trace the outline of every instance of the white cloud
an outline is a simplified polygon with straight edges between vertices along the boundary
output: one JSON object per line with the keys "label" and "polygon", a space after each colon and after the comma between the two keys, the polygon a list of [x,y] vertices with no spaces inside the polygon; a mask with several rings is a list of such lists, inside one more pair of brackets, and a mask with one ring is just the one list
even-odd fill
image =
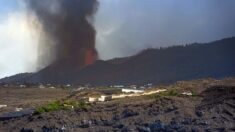
{"label": "white cloud", "polygon": [[27,20],[28,18],[25,11],[23,9],[22,11],[12,12],[8,14],[1,17],[0,22],[0,74],[0,78],[18,73],[25,72],[30,72],[35,70],[36,68],[37,54],[37,40],[38,38],[30,28]]}

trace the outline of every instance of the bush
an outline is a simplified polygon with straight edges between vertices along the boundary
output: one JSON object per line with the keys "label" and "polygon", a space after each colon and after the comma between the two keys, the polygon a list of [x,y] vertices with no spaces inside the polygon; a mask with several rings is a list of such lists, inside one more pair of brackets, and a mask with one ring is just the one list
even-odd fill
{"label": "bush", "polygon": [[196,92],[197,91],[191,90],[191,91],[193,97],[200,95]]}
{"label": "bush", "polygon": [[91,106],[91,104],[81,101],[72,101],[68,100],[63,102],[59,101],[56,101],[49,103],[37,108],[35,112],[35,114],[40,114],[53,111],[62,110],[80,109],[89,109]]}
{"label": "bush", "polygon": [[176,89],[171,89],[173,90],[165,91],[168,93],[165,95],[170,96],[179,96],[181,94],[179,93],[178,92]]}
{"label": "bush", "polygon": [[178,89],[172,89],[168,90],[164,92],[157,93],[155,94],[149,95],[147,96],[151,99],[153,99],[157,100],[163,97],[172,96],[180,96],[180,93],[176,90]]}

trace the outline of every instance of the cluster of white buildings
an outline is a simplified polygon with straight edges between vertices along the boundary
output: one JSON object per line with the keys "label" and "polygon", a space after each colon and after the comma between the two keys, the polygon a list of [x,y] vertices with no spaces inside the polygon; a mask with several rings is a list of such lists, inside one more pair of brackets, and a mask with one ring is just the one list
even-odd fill
{"label": "cluster of white buildings", "polygon": [[143,90],[130,89],[122,89],[122,92],[125,93],[143,93],[145,91]]}
{"label": "cluster of white buildings", "polygon": [[116,95],[102,95],[99,97],[89,97],[88,100],[90,102],[101,102],[110,101],[117,98],[122,98],[130,96],[134,94],[137,94],[135,95],[142,93],[144,93],[144,90],[128,89],[121,89],[121,92],[124,94]]}
{"label": "cluster of white buildings", "polygon": [[140,85],[131,85],[127,86],[123,85],[113,85],[109,87],[113,88],[124,88],[137,89],[143,89],[152,88],[153,84],[151,83],[147,83],[149,84],[142,85],[138,86]]}
{"label": "cluster of white buildings", "polygon": [[143,90],[129,89],[121,89],[122,93],[120,94],[108,95],[104,95],[97,97],[90,97],[89,96],[88,101],[92,103],[93,102],[101,102],[110,101],[114,99],[129,97],[133,97],[147,95],[153,94],[166,91],[166,89],[162,89],[154,91],[151,91],[147,92]]}

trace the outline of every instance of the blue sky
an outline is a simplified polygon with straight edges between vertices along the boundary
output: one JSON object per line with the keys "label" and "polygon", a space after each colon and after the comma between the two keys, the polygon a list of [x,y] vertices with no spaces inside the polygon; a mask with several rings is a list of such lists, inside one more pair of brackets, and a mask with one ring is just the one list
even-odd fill
{"label": "blue sky", "polygon": [[[135,54],[144,49],[151,47],[164,47],[173,45],[177,45],[196,42],[208,42],[228,37],[235,36],[235,0],[100,0],[100,6],[95,18],[94,24],[97,30],[97,42],[96,46],[101,59],[110,59],[116,57],[121,57]],[[37,49],[39,36],[32,31],[32,27],[27,22],[27,14],[23,2],[25,0],[0,0],[0,7],[0,78],[5,76],[23,72],[35,71],[35,67],[37,60]]]}
{"label": "blue sky", "polygon": [[1,0],[0,3],[0,11],[1,15],[5,15],[3,14],[11,12],[14,10],[17,10],[19,8],[19,4],[18,1],[20,0]]}

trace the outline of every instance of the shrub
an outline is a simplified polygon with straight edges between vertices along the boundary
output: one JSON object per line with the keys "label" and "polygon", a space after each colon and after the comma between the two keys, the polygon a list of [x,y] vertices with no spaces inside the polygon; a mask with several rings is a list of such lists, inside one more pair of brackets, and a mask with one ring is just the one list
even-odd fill
{"label": "shrub", "polygon": [[167,92],[167,94],[165,95],[170,96],[179,96],[181,94],[176,90],[178,89],[173,89],[165,92]]}
{"label": "shrub", "polygon": [[172,96],[180,96],[180,93],[176,90],[178,89],[172,89],[168,90],[164,92],[157,93],[155,94],[149,95],[147,96],[151,99],[153,99],[157,100],[163,97]]}
{"label": "shrub", "polygon": [[191,91],[193,97],[200,95],[196,92],[197,91],[191,90]]}
{"label": "shrub", "polygon": [[89,109],[91,106],[92,105],[83,101],[73,101],[67,100],[63,102],[60,101],[56,101],[49,103],[37,108],[34,114],[40,114],[53,111],[62,110],[80,109]]}

